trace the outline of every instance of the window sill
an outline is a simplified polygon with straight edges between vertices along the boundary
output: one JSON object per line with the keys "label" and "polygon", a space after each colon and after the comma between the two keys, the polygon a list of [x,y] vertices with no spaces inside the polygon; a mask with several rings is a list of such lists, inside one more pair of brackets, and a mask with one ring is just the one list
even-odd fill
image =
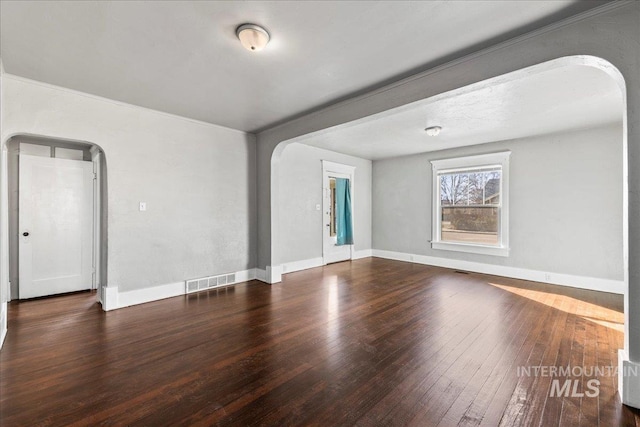
{"label": "window sill", "polygon": [[479,254],[505,257],[509,257],[509,248],[467,244],[444,242],[432,242],[431,245],[432,249]]}

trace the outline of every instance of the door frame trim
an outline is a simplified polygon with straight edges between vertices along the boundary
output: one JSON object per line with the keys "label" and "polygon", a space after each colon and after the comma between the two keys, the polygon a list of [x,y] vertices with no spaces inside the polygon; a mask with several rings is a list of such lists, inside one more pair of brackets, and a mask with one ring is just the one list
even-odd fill
{"label": "door frame trim", "polygon": [[101,287],[102,286],[100,274],[101,270],[100,259],[101,261],[101,200],[102,196],[101,191],[101,178],[102,172],[101,168],[102,152],[96,146],[92,146],[89,150],[91,156],[91,160],[93,164],[94,179],[93,196],[93,253],[92,266],[93,270],[92,275],[92,290],[98,290],[96,300],[101,303]]}

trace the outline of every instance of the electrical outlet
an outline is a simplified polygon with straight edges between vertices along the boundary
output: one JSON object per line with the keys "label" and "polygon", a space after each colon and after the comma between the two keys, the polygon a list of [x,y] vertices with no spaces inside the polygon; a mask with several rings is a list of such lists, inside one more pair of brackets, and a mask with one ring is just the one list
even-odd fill
{"label": "electrical outlet", "polygon": [[544,276],[546,282],[547,280],[547,282],[551,280],[551,274],[549,273],[545,273]]}

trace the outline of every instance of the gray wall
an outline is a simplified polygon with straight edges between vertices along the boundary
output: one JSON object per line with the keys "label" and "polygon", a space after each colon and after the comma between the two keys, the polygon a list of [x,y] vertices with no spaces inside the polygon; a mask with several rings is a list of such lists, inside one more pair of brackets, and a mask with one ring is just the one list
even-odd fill
{"label": "gray wall", "polygon": [[[98,145],[105,152],[108,180],[108,286],[117,286],[120,292],[179,282],[185,279],[245,270],[256,266],[256,157],[255,136],[243,132],[178,117],[5,75],[3,79],[2,142],[17,134],[39,135],[75,141],[85,141]],[[147,212],[138,212],[139,201],[147,202]]]}
{"label": "gray wall", "polygon": [[323,222],[322,210],[316,210],[316,204],[322,205],[322,160],[356,166],[354,192],[354,235],[356,251],[371,249],[371,185],[372,161],[296,143],[285,147],[280,159],[280,182],[284,197],[279,205],[280,219],[280,243],[284,263],[322,257],[323,253],[323,242],[322,238]]}
{"label": "gray wall", "polygon": [[[377,161],[373,162],[373,248],[384,250],[494,264],[533,270],[623,281],[622,174],[622,123],[599,128],[532,137]],[[509,185],[510,189],[510,257],[489,256],[431,249],[429,242],[432,235],[432,181],[431,160],[511,150]]]}

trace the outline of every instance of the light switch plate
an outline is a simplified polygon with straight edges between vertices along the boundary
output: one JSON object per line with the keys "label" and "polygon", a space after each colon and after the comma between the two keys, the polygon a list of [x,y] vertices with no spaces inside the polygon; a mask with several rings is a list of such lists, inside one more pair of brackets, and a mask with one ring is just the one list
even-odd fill
{"label": "light switch plate", "polygon": [[142,211],[146,211],[147,205],[146,207],[146,202],[140,202],[139,205],[139,210]]}

